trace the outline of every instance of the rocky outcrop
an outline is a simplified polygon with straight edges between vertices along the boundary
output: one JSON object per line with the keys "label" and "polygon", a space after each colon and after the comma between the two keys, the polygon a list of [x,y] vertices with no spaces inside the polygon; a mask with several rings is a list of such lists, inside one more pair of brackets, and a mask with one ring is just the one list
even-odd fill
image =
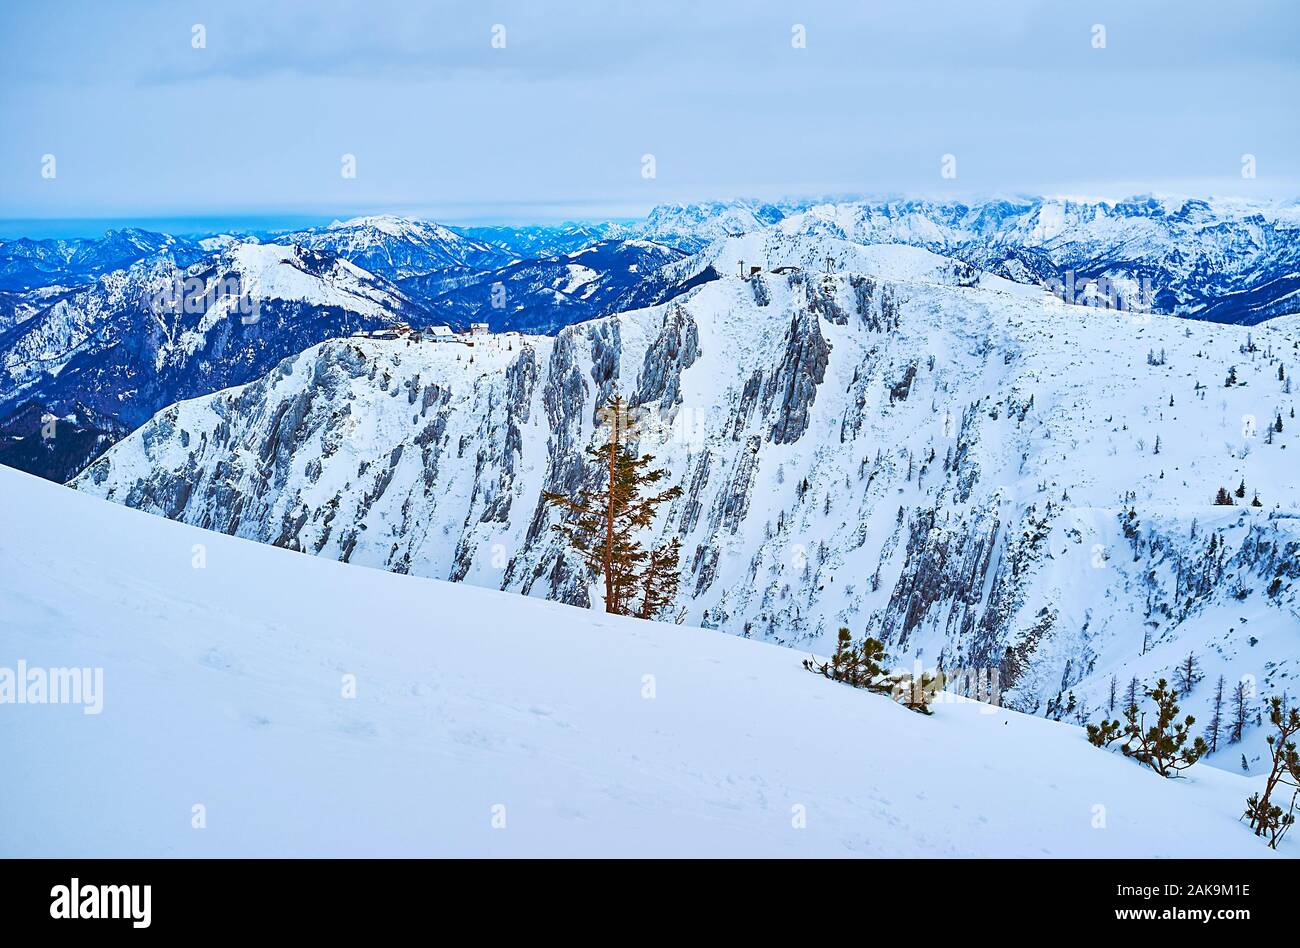
{"label": "rocky outcrop", "polygon": [[785,350],[779,363],[765,381],[762,396],[764,413],[774,415],[768,438],[778,444],[788,444],[798,441],[807,428],[811,406],[823,381],[830,354],[830,347],[821,333],[820,320],[811,311],[801,310],[793,314],[785,338]]}

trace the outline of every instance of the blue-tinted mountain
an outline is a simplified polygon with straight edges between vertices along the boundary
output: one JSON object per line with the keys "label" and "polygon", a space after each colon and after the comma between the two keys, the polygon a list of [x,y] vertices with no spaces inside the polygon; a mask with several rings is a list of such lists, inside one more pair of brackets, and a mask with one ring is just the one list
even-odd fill
{"label": "blue-tinted mountain", "polygon": [[407,295],[422,300],[438,320],[454,325],[475,322],[487,322],[492,330],[552,334],[568,325],[664,301],[696,284],[665,280],[658,274],[661,269],[686,257],[681,251],[645,240],[608,240],[566,254],[517,261],[499,269],[476,274],[432,274],[401,281],[400,287]]}
{"label": "blue-tinted mountain", "polygon": [[113,418],[77,402],[62,414],[57,414],[39,402],[25,402],[0,418],[0,463],[61,483],[71,479],[131,430]]}
{"label": "blue-tinted mountain", "polygon": [[[106,275],[92,285],[61,297],[47,308],[0,335],[0,411],[34,400],[58,414],[81,404],[133,428],[166,405],[258,377],[281,360],[323,340],[407,322],[417,325],[428,323],[427,310],[404,296],[393,284],[332,255],[303,248],[241,242],[185,268],[165,254]],[[176,306],[167,301],[179,279],[200,287]]]}
{"label": "blue-tinted mountain", "polygon": [[468,237],[435,223],[386,215],[363,217],[334,223],[325,228],[308,229],[277,238],[276,243],[293,244],[328,253],[349,261],[369,272],[394,280],[446,270],[483,270],[506,264],[513,255],[499,247]]}
{"label": "blue-tinted mountain", "polygon": [[101,238],[53,239],[36,240],[24,238],[0,242],[0,290],[24,290],[58,284],[69,285],[86,283],[102,275],[167,252],[180,264],[186,265],[199,259],[212,248],[202,242],[134,228],[109,231]]}
{"label": "blue-tinted mountain", "polygon": [[582,222],[543,226],[500,226],[458,227],[452,229],[469,239],[496,247],[513,259],[520,260],[556,256],[575,252],[607,239],[611,233],[620,229],[618,225],[605,222]]}

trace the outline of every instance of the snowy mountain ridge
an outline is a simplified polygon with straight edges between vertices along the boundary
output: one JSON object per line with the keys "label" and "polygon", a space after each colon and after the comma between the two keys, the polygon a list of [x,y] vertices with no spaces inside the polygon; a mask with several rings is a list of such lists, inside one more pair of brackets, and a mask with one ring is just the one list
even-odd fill
{"label": "snowy mountain ridge", "polygon": [[[1216,675],[1252,682],[1256,697],[1295,693],[1300,581],[1300,504],[1288,452],[1297,451],[1289,379],[1298,357],[1293,321],[1244,328],[1078,306],[914,247],[870,247],[776,230],[715,243],[718,261],[745,258],[792,269],[745,279],[720,275],[672,302],[566,328],[554,337],[491,337],[477,346],[336,340],[306,350],[251,384],[169,407],[77,478],[77,489],[213,530],[393,571],[461,581],[599,608],[599,593],[549,528],[558,516],[539,500],[543,490],[574,492],[593,477],[580,456],[595,434],[596,411],[617,388],[639,412],[640,443],[685,491],[655,528],[683,538],[682,587],[672,613],[684,621],[801,648],[826,648],[841,624],[882,637],[896,661],[996,670],[1008,706],[1078,722],[1108,714],[1109,688],[1168,674],[1189,651],[1198,655],[1206,678],[1184,702],[1204,722]],[[1211,758],[1218,766],[1258,770],[1263,736],[1252,720],[1243,740]],[[1214,506],[1215,491],[1245,485],[1235,507]],[[830,257],[833,273],[807,267]]]}
{"label": "snowy mountain ridge", "polygon": [[481,269],[504,264],[507,260],[498,248],[466,237],[437,223],[385,215],[378,215],[333,222],[324,229],[317,228],[296,232],[277,239],[277,243],[293,244],[332,254],[350,261],[365,270],[395,280],[451,268],[467,268]]}
{"label": "snowy mountain ridge", "polygon": [[[556,228],[448,228],[395,218],[365,218],[294,237],[309,242],[316,241],[374,271],[399,279],[412,275],[389,259],[367,254],[369,247],[386,239],[438,247],[463,234],[480,245],[531,257],[570,252],[604,239],[647,239],[694,254],[723,239],[775,228],[789,234],[831,236],[861,244],[901,244],[933,251],[1022,283],[1039,285],[1049,281],[1112,284],[1127,294],[1142,293],[1153,310],[1210,321],[1249,324],[1300,310],[1300,202],[1162,195],[1141,195],[1118,200],[1054,197],[952,201],[913,199],[818,202],[810,200],[767,202],[741,200],[659,205],[641,221],[596,223]],[[424,273],[481,259],[464,249],[435,256]],[[355,246],[332,235],[335,227],[354,228],[371,235]],[[422,228],[433,228],[441,236],[429,237]]]}
{"label": "snowy mountain ridge", "polygon": [[187,263],[197,260],[206,251],[201,242],[135,228],[109,231],[99,238],[33,240],[26,238],[0,241],[0,290],[28,290],[56,284],[79,284],[92,281],[105,274],[162,254],[168,254]]}
{"label": "snowy mountain ridge", "polygon": [[133,426],[175,400],[254,379],[283,358],[325,338],[426,318],[423,310],[385,280],[334,256],[295,246],[238,241],[186,268],[167,256],[155,257],[100,277],[95,283],[60,296],[49,306],[0,335],[0,408],[8,408],[35,397],[57,411],[81,402]]}
{"label": "snowy mountain ridge", "polygon": [[776,223],[798,209],[808,206],[808,202],[774,204],[741,200],[659,205],[653,208],[644,220],[625,224],[609,224],[609,228],[613,235],[648,239],[676,246],[685,251],[692,252],[702,249],[710,242],[726,237],[750,233]]}

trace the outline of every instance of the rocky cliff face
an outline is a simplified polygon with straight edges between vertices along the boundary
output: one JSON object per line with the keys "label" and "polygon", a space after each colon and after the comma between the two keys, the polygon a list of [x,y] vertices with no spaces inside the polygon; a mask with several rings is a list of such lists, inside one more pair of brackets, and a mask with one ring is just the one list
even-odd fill
{"label": "rocky cliff face", "polygon": [[[1300,357],[1292,327],[1240,329],[1078,307],[912,248],[863,248],[769,236],[719,253],[742,252],[766,271],[750,280],[721,277],[670,303],[566,328],[554,337],[492,336],[479,345],[338,339],[310,348],[249,385],[169,407],[75,480],[75,488],[199,526],[355,563],[599,606],[600,590],[549,528],[559,515],[540,501],[542,490],[573,491],[600,475],[584,465],[583,450],[597,435],[597,409],[616,389],[632,402],[636,443],[685,490],[653,531],[682,537],[681,590],[673,614],[688,622],[804,648],[825,647],[841,624],[880,635],[898,660],[997,670],[1008,703],[1055,716],[1105,714],[1110,682],[1166,674],[1189,649],[1208,673],[1253,674],[1262,689],[1295,687],[1300,504],[1288,455],[1300,450],[1285,381]],[[1236,507],[1212,507],[1216,489],[1246,481]]]}

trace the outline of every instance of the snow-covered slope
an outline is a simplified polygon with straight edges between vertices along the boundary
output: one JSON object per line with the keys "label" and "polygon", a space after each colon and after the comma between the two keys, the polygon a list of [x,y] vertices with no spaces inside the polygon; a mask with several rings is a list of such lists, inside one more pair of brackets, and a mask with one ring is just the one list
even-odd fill
{"label": "snow-covered slope", "polygon": [[550,603],[329,562],[169,523],[0,468],[0,666],[102,668],[99,714],[75,705],[6,705],[0,715],[0,741],[10,763],[0,789],[0,856],[735,856],[1287,856],[1267,850],[1236,818],[1256,780],[1201,767],[1173,782],[1087,744],[1080,729],[974,703],[940,704],[931,718],[803,672],[794,652],[704,630],[611,617]]}
{"label": "snow-covered slope", "polygon": [[18,292],[0,291],[0,336],[34,316],[40,313],[59,299],[70,295],[76,291],[76,287],[67,287],[56,284],[52,284],[30,290]]}
{"label": "snow-covered slope", "polygon": [[[1208,676],[1184,702],[1204,723],[1216,675],[1251,680],[1253,708],[1269,693],[1295,695],[1300,653],[1300,494],[1294,472],[1299,427],[1287,381],[1300,361],[1290,323],[1247,329],[1074,306],[916,248],[855,246],[835,239],[760,236],[724,240],[717,253],[796,269],[749,278],[721,277],[668,304],[570,327],[555,337],[492,337],[479,346],[338,341],[312,348],[250,385],[168,408],[78,478],[77,488],[190,523],[357,563],[597,606],[601,596],[548,528],[558,516],[540,502],[542,490],[574,491],[595,476],[581,457],[595,433],[596,410],[617,387],[638,409],[639,443],[685,492],[655,527],[683,538],[682,586],[672,616],[786,645],[826,647],[840,624],[879,635],[902,661],[997,671],[1008,704],[1040,714],[1082,720],[1109,713],[1109,685],[1151,681],[1194,651]],[[1263,735],[1252,719],[1244,741],[1220,748],[1215,764],[1258,770]],[[1235,507],[1214,506],[1216,492],[1245,483]],[[797,267],[831,256],[834,274]]]}
{"label": "snow-covered slope", "polygon": [[684,284],[708,271],[712,280],[723,274],[748,277],[755,268],[782,276],[800,270],[815,278],[844,274],[870,275],[872,279],[992,290],[1001,295],[1012,295],[1042,303],[1045,291],[1039,286],[1006,279],[981,270],[962,261],[909,245],[865,244],[832,236],[812,236],[775,226],[740,235],[716,238],[695,254],[663,267],[662,278]]}

